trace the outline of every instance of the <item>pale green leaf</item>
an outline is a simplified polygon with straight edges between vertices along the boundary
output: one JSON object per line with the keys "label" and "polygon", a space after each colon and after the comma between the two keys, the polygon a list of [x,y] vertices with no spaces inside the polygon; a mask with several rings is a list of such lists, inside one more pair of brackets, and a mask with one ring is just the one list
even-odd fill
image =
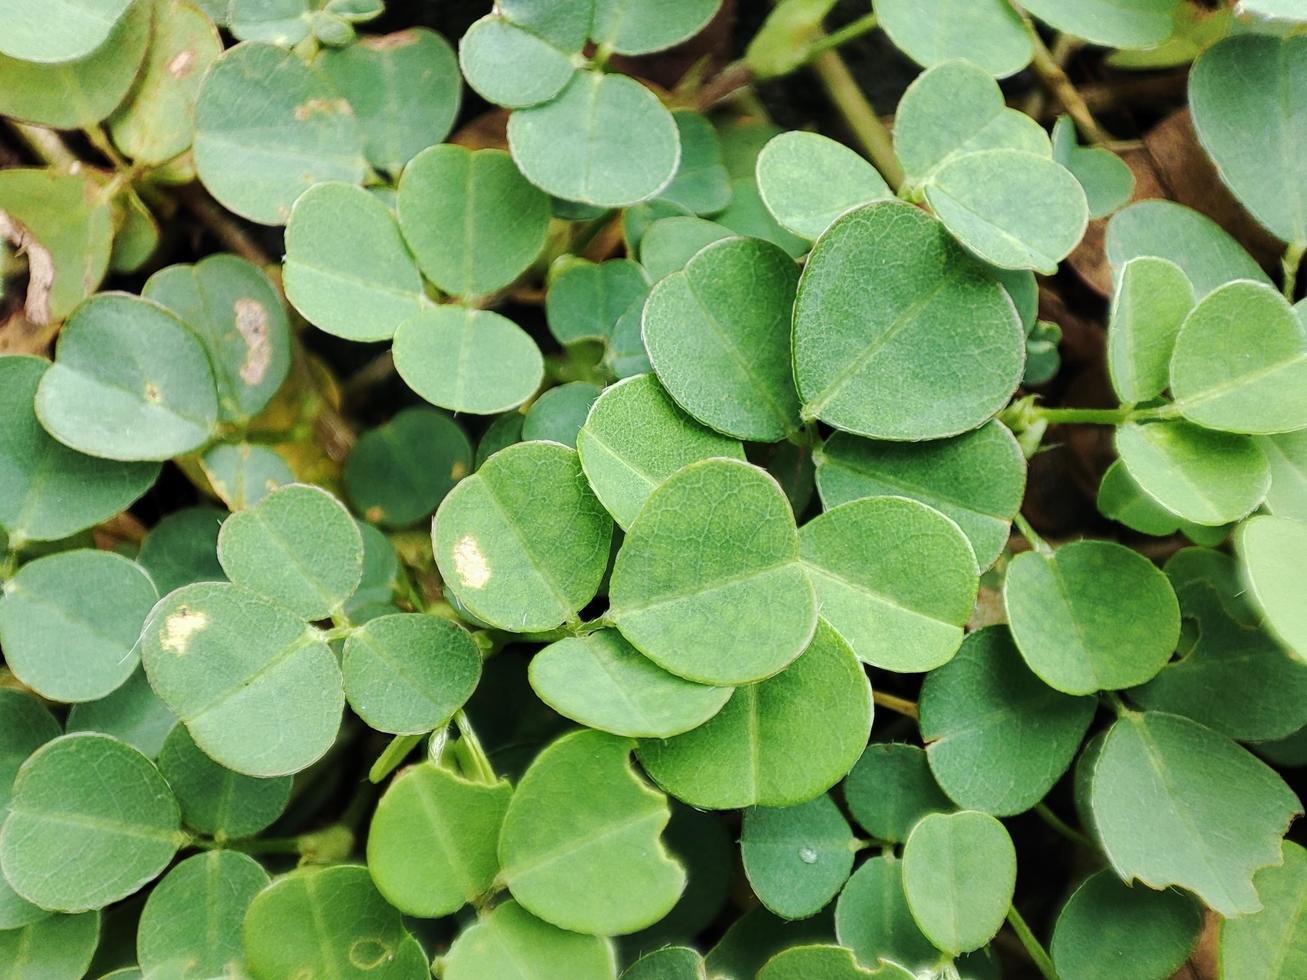
{"label": "pale green leaf", "polygon": [[59,0],[54,9],[47,7],[48,0],[9,0],[0,16],[0,53],[26,61],[44,63],[72,61],[89,55],[103,44],[130,4],[130,0]]}
{"label": "pale green leaf", "polygon": [[889,187],[874,167],[850,148],[819,134],[804,132],[786,132],[772,139],[758,156],[756,177],[759,194],[769,210],[784,228],[807,239],[816,239],[839,216],[854,207],[876,200],[893,197]]}
{"label": "pale green leaf", "polygon": [[1262,611],[1267,625],[1300,659],[1307,658],[1307,603],[1303,603],[1303,592],[1299,571],[1307,551],[1307,524],[1279,517],[1259,516],[1246,522],[1236,534],[1236,549],[1240,559],[1242,573],[1253,602]]}
{"label": "pale green leaf", "polygon": [[499,904],[489,915],[479,919],[457,937],[442,963],[442,980],[484,980],[488,977],[515,975],[525,980],[615,980],[617,973],[616,955],[610,940],[559,929],[534,917],[516,902],[510,900]]}
{"label": "pale green leaf", "polygon": [[285,459],[275,451],[265,446],[247,443],[221,443],[212,447],[200,460],[200,465],[213,491],[231,511],[241,510],[257,505],[270,491],[295,481],[294,474]]}
{"label": "pale green leaf", "polygon": [[1003,0],[901,0],[875,0],[874,9],[880,25],[897,47],[918,63],[928,68],[959,58],[975,63],[996,78],[1004,78],[1018,72],[1030,62],[1033,52],[1031,39],[1015,10]]}
{"label": "pale green leaf", "polygon": [[137,669],[124,683],[103,699],[75,704],[70,708],[66,723],[67,732],[92,731],[110,735],[136,748],[152,760],[157,757],[167,736],[177,724],[177,718],[152,689],[142,669]]}
{"label": "pale green leaf", "polygon": [[633,55],[645,54],[671,47],[694,36],[710,21],[721,5],[722,0],[664,0],[655,7],[638,0],[594,0],[594,19],[590,34],[595,42],[622,54]]}
{"label": "pale green leaf", "polygon": [[1120,48],[1151,48],[1167,40],[1173,31],[1172,13],[1179,0],[1025,0],[1023,6],[1033,15],[1059,31],[1102,46]]}
{"label": "pale green leaf", "polygon": [[1121,270],[1112,302],[1108,332],[1108,366],[1114,388],[1123,402],[1132,404],[1156,398],[1170,386],[1169,366],[1177,335],[1184,320],[1195,304],[1194,290],[1183,270],[1166,258],[1140,257],[1129,260]]}
{"label": "pale green leaf", "polygon": [[96,911],[77,915],[49,915],[22,928],[0,931],[0,963],[5,964],[5,980],[82,980],[90,966],[100,938],[100,913]]}
{"label": "pale green leaf", "polygon": [[492,12],[472,24],[459,43],[459,63],[468,83],[478,94],[491,103],[511,108],[529,107],[553,99],[569,82],[577,68],[570,55],[545,37]]}
{"label": "pale green leaf", "polygon": [[1223,921],[1220,927],[1220,968],[1223,976],[1239,977],[1243,980],[1288,980],[1307,971],[1307,945],[1302,941],[1307,932],[1307,852],[1299,845],[1286,841],[1283,845],[1283,864],[1259,871],[1254,880],[1264,909],[1252,915]]}
{"label": "pale green leaf", "polygon": [[862,864],[852,876],[838,899],[835,918],[836,934],[840,943],[852,949],[860,962],[867,964],[888,960],[915,972],[931,969],[939,958],[939,953],[922,933],[912,916],[904,891],[902,862],[891,853],[873,856]]}
{"label": "pale green leaf", "polygon": [[649,287],[644,271],[630,259],[615,259],[597,263],[570,258],[567,264],[551,278],[546,299],[546,314],[550,331],[560,343],[566,345],[585,340],[608,340],[619,318],[633,303],[647,295]]}

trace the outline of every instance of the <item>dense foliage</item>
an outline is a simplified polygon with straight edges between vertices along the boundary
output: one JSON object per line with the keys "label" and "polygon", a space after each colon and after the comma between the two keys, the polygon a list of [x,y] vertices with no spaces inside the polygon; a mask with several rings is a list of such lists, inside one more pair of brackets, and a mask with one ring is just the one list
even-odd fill
{"label": "dense foliage", "polygon": [[1307,2],[1162,0],[781,0],[500,0],[495,4],[301,0],[7,0],[0,11],[0,836],[0,978],[528,980],[886,980],[987,978],[1300,980],[1307,975],[1307,852],[1293,840],[1307,740],[1307,300],[1295,305],[1307,210]]}

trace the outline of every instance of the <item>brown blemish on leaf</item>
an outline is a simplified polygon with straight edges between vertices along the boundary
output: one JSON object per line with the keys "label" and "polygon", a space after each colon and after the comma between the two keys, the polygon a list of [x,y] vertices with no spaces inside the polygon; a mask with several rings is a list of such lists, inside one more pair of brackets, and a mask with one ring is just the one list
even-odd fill
{"label": "brown blemish on leaf", "polygon": [[454,462],[451,468],[450,475],[451,479],[456,481],[461,479],[467,474],[467,466],[461,459]]}
{"label": "brown blemish on leaf", "polygon": [[416,30],[409,29],[381,36],[365,37],[359,42],[363,47],[376,51],[392,50],[410,46],[417,43],[419,36]]}
{"label": "brown blemish on leaf", "polygon": [[162,398],[160,389],[152,382],[147,382],[144,391],[144,398],[152,404],[159,404]]}
{"label": "brown blemish on leaf", "polygon": [[315,98],[297,106],[293,112],[297,121],[308,121],[316,112],[328,116],[335,107],[333,101],[329,99]]}
{"label": "brown blemish on leaf", "polygon": [[266,374],[271,361],[272,353],[269,332],[267,311],[261,303],[249,298],[237,299],[234,305],[236,327],[247,347],[247,352],[239,372],[242,381],[251,386],[258,384]]}
{"label": "brown blemish on leaf", "polygon": [[166,66],[166,71],[172,78],[180,80],[191,74],[196,61],[196,52],[191,49],[184,49],[169,60]]}
{"label": "brown blemish on leaf", "polygon": [[486,558],[482,553],[475,537],[469,534],[460,539],[454,546],[453,557],[456,571],[465,586],[476,589],[482,588],[488,583],[492,574]]}
{"label": "brown blemish on leaf", "polygon": [[201,611],[182,606],[165,620],[160,643],[163,649],[182,655],[186,654],[194,637],[209,625],[208,615]]}
{"label": "brown blemish on leaf", "polygon": [[365,519],[372,523],[378,523],[384,516],[384,509],[378,505],[374,505],[366,509],[365,514]]}
{"label": "brown blemish on leaf", "polygon": [[7,241],[26,256],[28,265],[28,286],[24,309],[25,317],[34,325],[43,326],[51,323],[50,297],[55,277],[55,268],[50,251],[40,244],[25,225],[4,211],[0,211],[0,237]]}

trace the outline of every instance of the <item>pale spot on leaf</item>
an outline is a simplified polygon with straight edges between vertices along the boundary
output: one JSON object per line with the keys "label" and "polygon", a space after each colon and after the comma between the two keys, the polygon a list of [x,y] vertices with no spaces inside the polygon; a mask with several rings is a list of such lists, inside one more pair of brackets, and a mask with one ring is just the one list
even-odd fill
{"label": "pale spot on leaf", "polygon": [[360,42],[361,46],[376,51],[392,50],[410,46],[417,43],[419,36],[416,31],[409,29],[382,36],[364,37]]}
{"label": "pale spot on leaf", "polygon": [[144,396],[145,400],[153,404],[158,404],[162,398],[160,389],[152,382],[147,382],[144,391]]}
{"label": "pale spot on leaf", "polygon": [[489,581],[492,573],[485,557],[482,553],[476,540],[472,535],[466,535],[454,545],[453,555],[456,572],[466,587],[477,589],[483,588]]}
{"label": "pale spot on leaf", "polygon": [[462,479],[467,473],[467,466],[465,462],[461,460],[456,460],[451,467],[450,474],[451,479],[456,480]]}
{"label": "pale spot on leaf", "polygon": [[370,971],[393,959],[393,952],[389,946],[377,939],[360,939],[351,944],[348,955],[351,964],[361,970]]}
{"label": "pale spot on leaf", "polygon": [[247,353],[240,369],[240,377],[248,386],[258,384],[266,374],[272,357],[272,350],[269,333],[267,312],[263,305],[253,299],[243,298],[235,301],[235,324],[247,347]]}
{"label": "pale spot on leaf", "polygon": [[195,635],[205,629],[209,623],[209,618],[204,612],[183,606],[169,616],[165,621],[160,643],[162,648],[183,656],[187,651]]}
{"label": "pale spot on leaf", "polygon": [[170,59],[166,66],[166,70],[171,77],[179,80],[188,76],[193,70],[196,60],[196,52],[191,49],[184,49]]}

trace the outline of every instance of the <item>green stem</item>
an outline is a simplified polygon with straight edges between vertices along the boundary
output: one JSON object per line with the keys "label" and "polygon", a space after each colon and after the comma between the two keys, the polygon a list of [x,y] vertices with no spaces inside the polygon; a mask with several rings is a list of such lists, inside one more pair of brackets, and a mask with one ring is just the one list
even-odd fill
{"label": "green stem", "polygon": [[1304,253],[1307,253],[1307,242],[1296,242],[1288,245],[1282,257],[1283,281],[1283,293],[1286,299],[1292,304],[1295,300],[1298,272]]}
{"label": "green stem", "polygon": [[805,62],[810,61],[822,53],[839,47],[844,44],[870,33],[878,27],[878,19],[875,13],[871,12],[860,17],[832,33],[819,37],[810,44]]}
{"label": "green stem", "polygon": [[1030,37],[1033,49],[1032,66],[1043,84],[1060,103],[1073,120],[1085,139],[1096,146],[1104,146],[1112,142],[1112,138],[1096,120],[1083,97],[1067,75],[1058,60],[1044,43],[1034,23],[1026,13],[1017,8]]}
{"label": "green stem", "polygon": [[1119,696],[1115,692],[1109,691],[1104,691],[1103,697],[1119,717],[1124,716],[1129,710]]}
{"label": "green stem", "polygon": [[812,62],[812,67],[828,96],[869,158],[896,194],[905,180],[905,172],[894,151],[890,133],[865,96],[844,61],[835,50],[827,50],[817,55]]}
{"label": "green stem", "polygon": [[1047,408],[1036,405],[1031,406],[1029,411],[1032,416],[1051,424],[1068,424],[1119,425],[1134,421],[1163,420],[1177,417],[1181,413],[1173,403],[1150,408],[1139,408],[1124,406],[1114,409],[1070,408]]}
{"label": "green stem", "polygon": [[1058,976],[1049,955],[1033,933],[1014,905],[1009,908],[1007,920],[1032,961],[1046,980],[1059,980]]}
{"label": "green stem", "polygon": [[454,745],[454,749],[463,765],[469,770],[468,774],[487,784],[495,784],[497,778],[492,766],[465,712],[461,710],[454,715],[454,721],[460,736]]}
{"label": "green stem", "polygon": [[424,733],[414,735],[396,735],[382,752],[369,770],[368,778],[371,783],[378,784],[390,775],[403,761],[407,756],[426,736]]}
{"label": "green stem", "polygon": [[1036,552],[1047,555],[1053,554],[1053,550],[1035,530],[1022,513],[1018,512],[1014,517],[1014,524],[1022,535]]}
{"label": "green stem", "polygon": [[1062,836],[1072,842],[1091,849],[1096,849],[1095,843],[1085,835],[1068,824],[1059,817],[1045,804],[1041,802],[1035,805],[1033,811],[1051,828]]}

